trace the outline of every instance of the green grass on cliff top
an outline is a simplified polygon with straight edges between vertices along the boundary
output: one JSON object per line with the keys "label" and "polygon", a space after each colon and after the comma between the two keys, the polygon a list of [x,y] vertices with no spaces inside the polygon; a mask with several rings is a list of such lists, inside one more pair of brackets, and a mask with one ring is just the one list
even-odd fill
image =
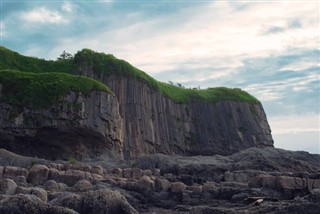
{"label": "green grass on cliff top", "polygon": [[30,57],[23,56],[17,53],[0,46],[0,69],[9,69],[20,70],[28,72],[34,72],[38,73],[47,72],[60,72],[83,75],[87,70],[92,70],[97,74],[111,75],[111,74],[127,76],[143,81],[151,87],[159,91],[169,98],[178,103],[188,103],[196,101],[217,102],[222,100],[237,101],[252,103],[260,103],[257,99],[243,90],[236,88],[234,89],[222,87],[212,88],[200,90],[191,89],[187,89],[165,83],[160,82],[123,60],[118,59],[111,54],[99,53],[88,49],[84,49],[76,53],[73,59],[52,61]]}
{"label": "green grass on cliff top", "polygon": [[60,100],[64,96],[71,92],[80,92],[88,96],[93,90],[107,91],[105,92],[112,93],[110,89],[100,82],[86,77],[70,75],[63,73],[39,73],[23,72],[11,70],[0,70],[0,83],[2,87],[0,99],[14,105],[38,107],[46,107]]}

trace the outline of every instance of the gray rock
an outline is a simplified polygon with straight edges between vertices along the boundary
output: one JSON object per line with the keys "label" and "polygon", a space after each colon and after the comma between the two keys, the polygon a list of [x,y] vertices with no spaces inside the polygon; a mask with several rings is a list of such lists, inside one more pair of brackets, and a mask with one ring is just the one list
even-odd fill
{"label": "gray rock", "polygon": [[13,195],[15,193],[17,186],[17,184],[11,179],[1,179],[0,182],[0,194]]}
{"label": "gray rock", "polygon": [[49,168],[47,166],[43,165],[35,165],[30,169],[29,170],[29,175],[27,179],[28,182],[34,185],[42,185],[47,181],[49,173]]}
{"label": "gray rock", "polygon": [[50,205],[41,200],[37,197],[33,195],[29,195],[19,194],[18,195],[10,196],[0,200],[0,213],[11,214],[33,214],[37,213],[56,214],[77,214],[77,212],[67,208],[55,206]]}
{"label": "gray rock", "polygon": [[3,178],[8,178],[13,179],[18,176],[22,176],[27,177],[28,175],[28,170],[24,168],[17,167],[11,166],[6,166],[5,168],[4,166],[3,174]]}
{"label": "gray rock", "polygon": [[78,183],[77,181],[73,187],[73,190],[76,191],[85,191],[89,190],[92,186],[92,185],[89,181],[85,180],[79,180]]}
{"label": "gray rock", "polygon": [[107,189],[101,189],[96,191],[90,191],[80,194],[70,194],[64,197],[60,197],[50,201],[50,204],[57,205],[70,208],[78,212],[83,214],[90,213],[100,214],[109,213],[115,213],[134,214],[138,213],[127,201],[124,196],[123,196],[118,192]]}
{"label": "gray rock", "polygon": [[45,202],[47,202],[48,199],[47,194],[47,193],[44,189],[36,187],[35,188],[31,188],[31,193],[29,193],[38,197],[38,198]]}

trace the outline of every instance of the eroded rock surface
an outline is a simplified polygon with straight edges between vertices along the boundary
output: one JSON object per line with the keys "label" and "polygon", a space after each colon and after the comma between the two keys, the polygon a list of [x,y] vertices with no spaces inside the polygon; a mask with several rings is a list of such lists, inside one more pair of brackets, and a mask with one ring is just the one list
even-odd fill
{"label": "eroded rock surface", "polygon": [[[20,177],[24,177],[25,183],[19,183],[5,176],[0,176],[0,213],[126,213],[249,213],[317,213],[320,207],[320,155],[315,155],[304,152],[293,152],[272,148],[256,149],[251,148],[228,156],[215,155],[211,157],[195,156],[191,157],[171,156],[157,154],[139,158],[134,164],[129,161],[124,165],[114,166],[114,163],[107,162],[79,162],[71,164],[67,162],[50,162],[39,164],[31,164],[27,167],[19,166],[19,158],[14,166],[0,166],[0,171],[8,171],[11,175],[18,173]],[[25,160],[27,158],[2,152],[3,158],[9,162],[19,157]],[[244,158],[244,155],[251,157],[251,163]],[[37,172],[41,172],[37,178],[33,175]],[[235,168],[240,164],[244,169]],[[260,167],[254,163],[256,162],[260,162]],[[299,167],[293,168],[299,162]],[[23,172],[21,176],[18,172]]]}
{"label": "eroded rock surface", "polygon": [[37,157],[43,157],[47,159],[67,159],[71,158],[82,159],[95,159],[99,158],[123,159],[123,144],[124,142],[122,129],[123,123],[119,113],[119,105],[116,98],[110,93],[99,91],[94,91],[88,97],[79,93],[72,93],[68,95],[54,105],[44,109],[24,108],[9,105],[0,101],[0,147],[4,148],[19,154]]}

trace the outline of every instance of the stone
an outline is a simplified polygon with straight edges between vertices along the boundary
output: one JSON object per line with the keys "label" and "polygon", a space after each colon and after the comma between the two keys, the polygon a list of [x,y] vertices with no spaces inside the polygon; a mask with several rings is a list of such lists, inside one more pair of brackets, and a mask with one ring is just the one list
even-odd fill
{"label": "stone", "polygon": [[102,214],[105,213],[115,213],[132,214],[136,214],[138,213],[128,202],[125,197],[120,194],[119,192],[110,190],[106,188],[94,191],[87,191],[80,195],[78,194],[69,194],[63,197],[60,197],[50,201],[50,204],[57,206],[62,206],[67,207],[76,211],[83,214],[88,213]]}
{"label": "stone", "polygon": [[3,177],[3,173],[4,167],[2,166],[0,166],[0,179],[4,178]]}
{"label": "stone", "polygon": [[16,189],[15,194],[30,194],[31,192],[31,188],[23,187],[18,186]]}
{"label": "stone", "polygon": [[98,181],[103,180],[103,176],[100,176],[102,175],[92,173],[93,182],[94,181]]}
{"label": "stone", "polygon": [[157,178],[156,181],[157,190],[158,189],[161,191],[168,191],[171,187],[171,183],[166,179]]}
{"label": "stone", "polygon": [[198,194],[202,193],[202,185],[193,185],[191,186],[187,186],[187,190],[189,190],[193,192],[194,193]]}
{"label": "stone", "polygon": [[274,176],[266,175],[262,175],[260,176],[254,177],[248,184],[250,188],[257,188],[262,187],[266,188],[275,189],[277,188],[277,184],[276,177]]}
{"label": "stone", "polygon": [[138,185],[140,189],[144,192],[146,192],[153,191],[155,188],[155,181],[153,180],[148,176],[145,175],[141,177],[138,181]]}
{"label": "stone", "polygon": [[103,168],[100,166],[93,166],[90,171],[91,173],[96,174],[103,176],[104,175],[103,172]]}
{"label": "stone", "polygon": [[141,178],[143,173],[141,169],[137,168],[133,168],[132,171],[132,177],[133,179],[137,179]]}
{"label": "stone", "polygon": [[14,178],[13,179],[16,183],[18,186],[27,186],[27,184],[26,177],[24,176],[18,176]]}
{"label": "stone", "polygon": [[172,182],[171,188],[171,192],[176,193],[184,192],[186,189],[187,185],[183,184],[185,183],[179,182],[174,182],[173,184]]}
{"label": "stone", "polygon": [[123,170],[119,168],[115,168],[114,170],[113,168],[113,175],[117,177],[123,177]]}
{"label": "stone", "polygon": [[123,169],[123,177],[126,178],[132,178],[132,168],[125,168],[127,169]]}
{"label": "stone", "polygon": [[314,203],[319,203],[320,201],[320,187],[319,189],[315,189],[311,190],[309,197],[308,195],[308,200]]}
{"label": "stone", "polygon": [[92,186],[92,185],[89,181],[85,180],[79,180],[78,183],[77,181],[73,187],[73,190],[76,191],[85,191],[89,190]]}
{"label": "stone", "polygon": [[58,183],[54,180],[47,180],[47,181],[44,185],[45,189],[50,190],[55,190],[59,189],[59,187]]}
{"label": "stone", "polygon": [[17,177],[18,176],[23,176],[27,177],[28,175],[28,170],[24,168],[17,167],[11,166],[5,166],[3,172],[3,176],[1,177],[6,178],[8,178],[13,179]]}
{"label": "stone", "polygon": [[32,169],[29,169],[29,174],[27,180],[27,182],[32,184],[35,185],[42,185],[47,181],[49,174],[49,168],[47,166],[43,165],[35,165],[30,168]]}
{"label": "stone", "polygon": [[63,207],[49,205],[34,195],[17,194],[0,200],[0,213],[13,214],[33,214],[38,213],[71,214],[76,214],[79,212],[76,212],[70,209]]}
{"label": "stone", "polygon": [[13,195],[15,193],[17,186],[17,184],[11,179],[4,178],[6,179],[1,179],[0,182],[0,194],[11,195]]}
{"label": "stone", "polygon": [[38,198],[45,202],[47,202],[48,196],[47,198],[47,193],[44,189],[36,187],[32,188],[31,189],[30,195],[31,194],[37,196]]}

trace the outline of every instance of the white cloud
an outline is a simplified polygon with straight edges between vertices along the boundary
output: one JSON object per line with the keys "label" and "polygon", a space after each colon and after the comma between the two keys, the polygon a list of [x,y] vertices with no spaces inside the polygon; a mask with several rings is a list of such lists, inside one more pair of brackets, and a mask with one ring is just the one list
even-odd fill
{"label": "white cloud", "polygon": [[279,100],[285,96],[287,96],[288,90],[292,89],[294,91],[309,91],[308,84],[315,81],[319,81],[319,76],[320,75],[312,73],[302,77],[297,77],[284,80],[274,81],[265,83],[253,84],[250,85],[244,88],[244,89],[260,99],[260,100],[265,101]]}
{"label": "white cloud", "polygon": [[62,6],[62,10],[66,12],[72,12],[73,10],[73,5],[69,2],[64,2],[64,4]]}
{"label": "white cloud", "polygon": [[270,124],[272,131],[273,134],[294,134],[302,132],[316,132],[320,133],[320,115],[318,114],[307,114],[303,115],[290,115],[284,116],[270,117],[268,120]]}
{"label": "white cloud", "polygon": [[67,21],[60,13],[55,11],[51,11],[44,7],[38,7],[40,8],[36,8],[28,12],[24,12],[21,14],[21,18],[26,21],[30,22],[39,23],[46,23],[55,24],[66,23]]}
{"label": "white cloud", "polygon": [[319,62],[313,61],[294,61],[292,62],[286,66],[281,68],[279,71],[292,71],[299,72],[304,71],[310,68],[319,67]]}
{"label": "white cloud", "polygon": [[302,115],[290,115],[273,117],[269,117],[268,120],[271,127],[275,147],[279,148],[283,148],[289,150],[294,150],[307,151],[311,153],[316,153],[320,154],[320,114],[304,114]]}

